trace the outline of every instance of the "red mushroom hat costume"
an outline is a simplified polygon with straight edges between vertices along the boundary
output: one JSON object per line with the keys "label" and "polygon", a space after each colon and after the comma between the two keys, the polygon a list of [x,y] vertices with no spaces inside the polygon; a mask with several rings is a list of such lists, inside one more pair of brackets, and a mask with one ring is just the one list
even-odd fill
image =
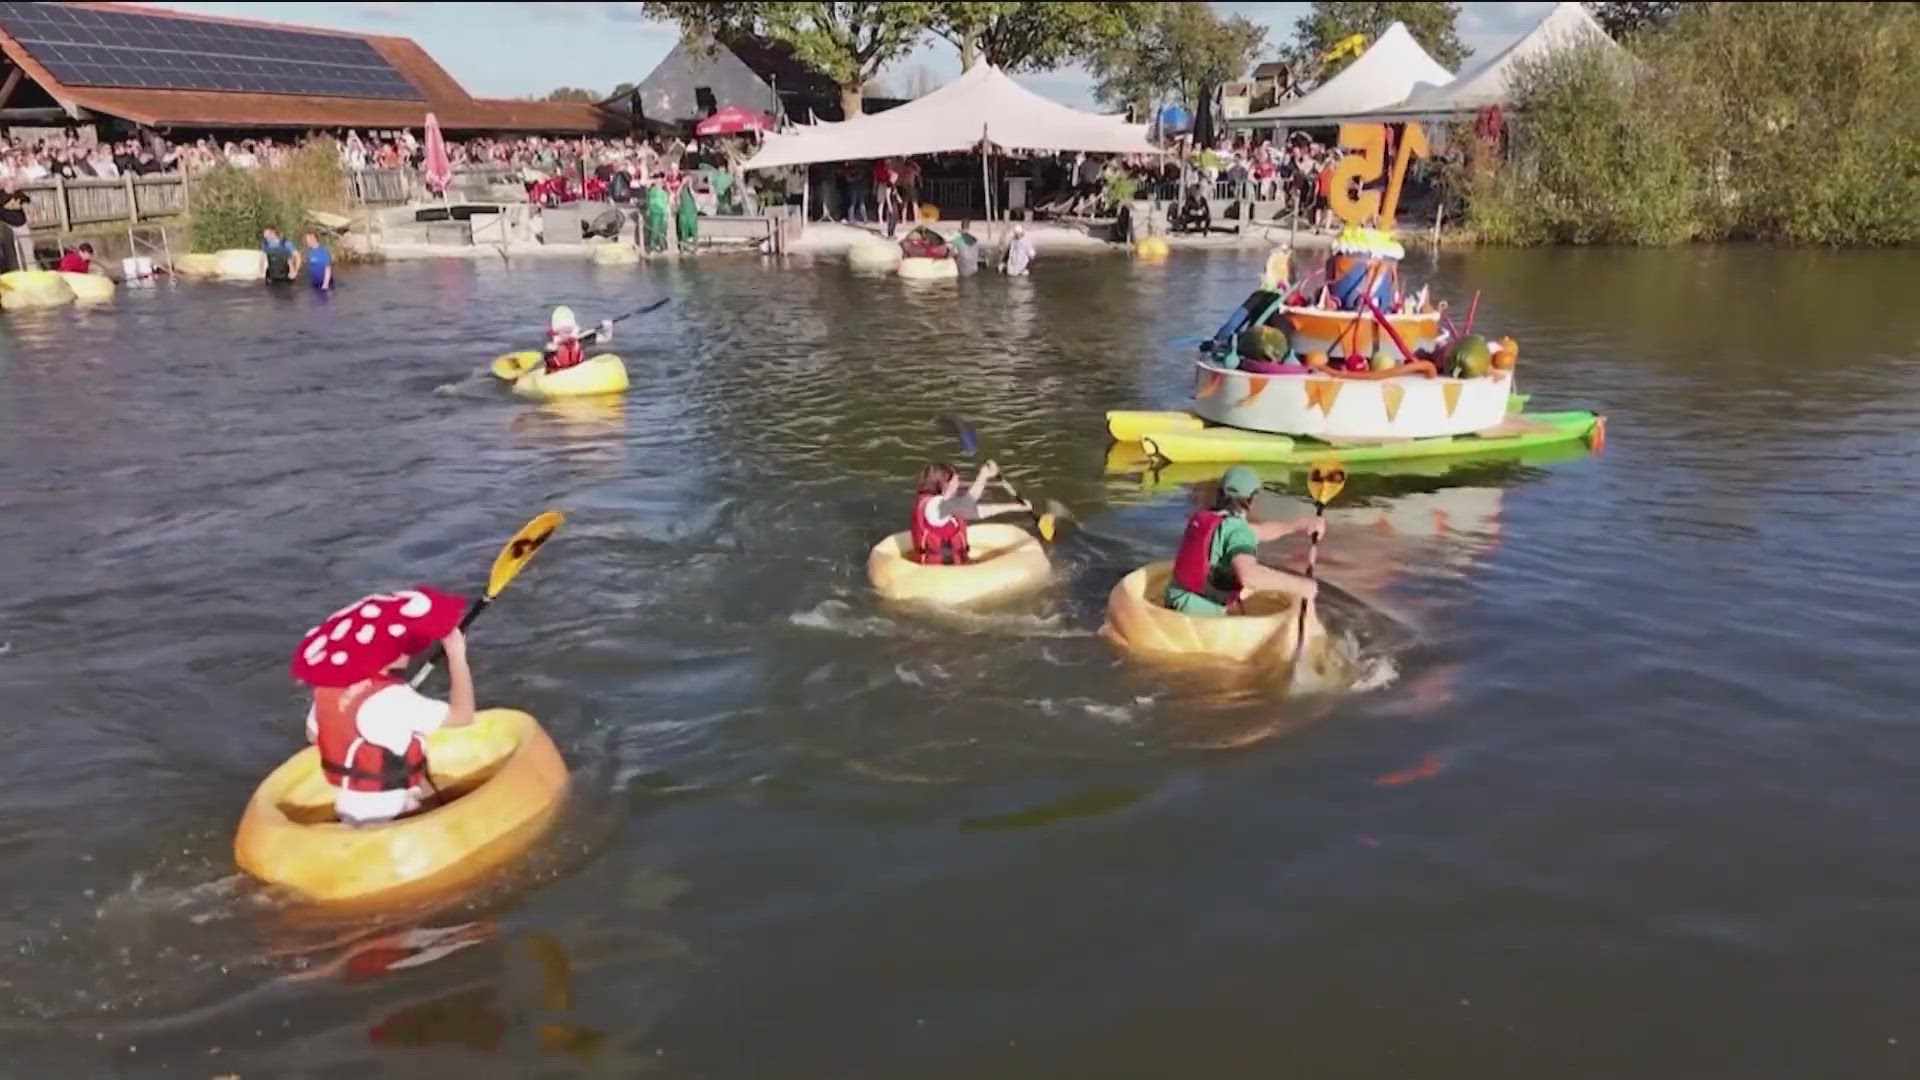
{"label": "red mushroom hat costume", "polygon": [[380,691],[403,685],[386,671],[396,661],[429,648],[459,626],[466,605],[460,597],[424,586],[367,596],[339,610],[308,632],[291,660],[292,677],[315,688],[310,734],[319,752],[323,772],[333,786],[354,792],[389,792],[419,787],[426,779],[425,745],[413,734],[402,753],[367,738],[360,724],[360,707]]}

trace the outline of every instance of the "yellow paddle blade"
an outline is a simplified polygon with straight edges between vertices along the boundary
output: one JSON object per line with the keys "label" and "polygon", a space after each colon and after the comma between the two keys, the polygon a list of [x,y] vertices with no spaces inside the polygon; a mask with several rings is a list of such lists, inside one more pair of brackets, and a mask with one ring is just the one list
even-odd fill
{"label": "yellow paddle blade", "polygon": [[492,565],[486,595],[489,600],[498,595],[547,541],[564,521],[564,514],[550,511],[539,515],[524,526],[503,548]]}
{"label": "yellow paddle blade", "polygon": [[1051,542],[1054,538],[1056,533],[1056,518],[1051,514],[1042,514],[1037,519],[1037,525],[1040,536],[1045,541]]}
{"label": "yellow paddle blade", "polygon": [[1337,461],[1330,460],[1315,463],[1310,470],[1307,483],[1310,498],[1318,505],[1325,506],[1338,496],[1347,481],[1347,474],[1343,466]]}
{"label": "yellow paddle blade", "polygon": [[491,365],[492,372],[498,378],[511,381],[532,370],[541,363],[541,354],[531,350],[513,352],[501,355]]}
{"label": "yellow paddle blade", "polygon": [[542,1007],[550,1011],[562,1011],[570,1007],[572,981],[570,963],[564,949],[558,941],[545,933],[529,932],[524,939],[525,946],[539,967],[541,978],[540,998]]}

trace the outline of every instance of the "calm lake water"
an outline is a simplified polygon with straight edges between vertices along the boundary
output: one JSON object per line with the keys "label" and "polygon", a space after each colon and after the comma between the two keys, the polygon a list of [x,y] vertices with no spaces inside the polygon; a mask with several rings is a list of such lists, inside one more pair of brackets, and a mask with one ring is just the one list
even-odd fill
{"label": "calm lake water", "polygon": [[[1104,409],[1180,406],[1192,347],[1257,280],[1260,254],[1181,255],[1159,268],[1112,258],[1043,257],[1034,277],[916,286],[827,262],[774,268],[749,257],[612,269],[557,262],[416,263],[347,271],[336,298],[213,286],[123,290],[111,307],[7,314],[0,329],[0,693],[10,719],[0,773],[0,1076],[304,1076],[1900,1078],[1920,1076],[1920,665],[1916,665],[1920,254],[1728,250],[1479,252],[1409,259],[1411,273],[1523,345],[1518,377],[1537,408],[1601,408],[1611,419],[1603,455],[1355,480],[1330,514],[1328,617],[1366,661],[1364,689],[1290,702],[1264,680],[1169,674],[1120,659],[1095,634],[1111,583],[1174,546],[1190,496],[1180,482],[1107,472]],[[354,595],[422,580],[472,590],[511,531],[549,506],[569,524],[472,633],[481,700],[538,714],[573,767],[575,795],[557,832],[505,880],[453,907],[343,923],[290,912],[235,872],[230,836],[253,785],[300,744],[303,704],[284,671],[300,632]],[[884,610],[866,591],[865,550],[903,523],[917,466],[955,453],[932,423],[946,410],[973,416],[1014,479],[1077,510],[1054,590],[955,626]],[[552,303],[598,319],[662,297],[674,303],[619,328],[635,391],[621,404],[564,408],[516,402],[473,373],[498,352],[534,343]],[[1273,476],[1275,510],[1305,512],[1298,479]]]}

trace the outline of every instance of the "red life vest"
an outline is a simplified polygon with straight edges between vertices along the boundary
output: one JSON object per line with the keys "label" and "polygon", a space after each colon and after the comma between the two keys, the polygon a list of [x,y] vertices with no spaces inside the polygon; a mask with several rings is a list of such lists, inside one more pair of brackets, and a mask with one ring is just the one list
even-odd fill
{"label": "red life vest", "polygon": [[1227,516],[1223,511],[1199,511],[1190,517],[1175,557],[1172,575],[1173,583],[1182,589],[1221,604],[1227,604],[1238,598],[1238,583],[1224,587],[1216,582],[1211,559],[1213,537]]}
{"label": "red life vest", "polygon": [[586,359],[584,348],[580,340],[571,336],[558,336],[553,340],[552,351],[546,356],[546,370],[551,372],[565,370],[581,363]]}
{"label": "red life vest", "polygon": [[424,745],[418,734],[412,735],[405,754],[397,754],[362,737],[357,725],[359,709],[377,691],[400,684],[397,680],[381,675],[343,688],[316,688],[314,692],[315,740],[326,780],[336,787],[359,792],[380,792],[407,789],[424,783],[426,772]]}
{"label": "red life vest", "polygon": [[927,519],[926,509],[930,501],[940,497],[935,495],[921,495],[916,499],[910,531],[918,561],[923,564],[964,564],[970,561],[966,521],[951,515],[943,525],[932,525]]}

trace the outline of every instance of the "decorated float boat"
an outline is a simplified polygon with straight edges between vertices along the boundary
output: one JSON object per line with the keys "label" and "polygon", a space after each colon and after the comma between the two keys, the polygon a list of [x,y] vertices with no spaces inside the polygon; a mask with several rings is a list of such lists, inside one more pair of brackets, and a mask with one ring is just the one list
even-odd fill
{"label": "decorated float boat", "polygon": [[1199,349],[1191,408],[1172,412],[1109,411],[1109,434],[1119,443],[1138,443],[1149,457],[1165,462],[1303,462],[1337,448],[1345,460],[1374,460],[1476,454],[1585,439],[1596,450],[1604,438],[1604,418],[1590,412],[1525,415],[1517,406],[1514,381],[1520,346],[1511,338],[1488,339],[1472,332],[1473,309],[1459,327],[1426,288],[1404,289],[1399,268],[1405,252],[1389,233],[1405,152],[1424,151],[1424,137],[1409,123],[1397,139],[1403,154],[1385,191],[1353,195],[1351,183],[1370,183],[1384,171],[1386,134],[1380,125],[1343,125],[1341,142],[1354,152],[1339,167],[1351,174],[1335,185],[1334,209],[1347,223],[1323,269],[1298,286],[1291,285],[1286,253],[1276,252],[1259,287]]}

